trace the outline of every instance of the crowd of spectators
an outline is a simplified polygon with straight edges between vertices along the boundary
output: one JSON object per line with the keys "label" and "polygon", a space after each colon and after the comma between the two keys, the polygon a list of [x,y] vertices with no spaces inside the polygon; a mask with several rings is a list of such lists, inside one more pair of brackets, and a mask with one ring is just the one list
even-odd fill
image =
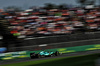
{"label": "crowd of spectators", "polygon": [[61,9],[48,9],[40,8],[34,9],[30,9],[23,11],[19,12],[11,11],[7,12],[3,12],[2,11],[1,16],[4,16],[5,20],[6,18],[10,24],[9,28],[11,29],[11,34],[15,35],[16,36],[45,36],[58,35],[67,34],[82,33],[92,31],[99,31],[100,29],[100,7],[96,7],[94,8],[89,9],[85,8],[77,8]]}

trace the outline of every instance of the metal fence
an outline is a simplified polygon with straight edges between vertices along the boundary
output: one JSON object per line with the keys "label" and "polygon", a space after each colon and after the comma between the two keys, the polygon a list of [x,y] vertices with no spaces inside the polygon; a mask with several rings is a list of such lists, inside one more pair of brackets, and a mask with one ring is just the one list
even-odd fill
{"label": "metal fence", "polygon": [[15,47],[11,47],[10,46],[9,51],[25,51],[23,50],[32,51],[40,50],[51,49],[58,48],[71,47],[80,46],[89,45],[100,44],[100,39],[92,39],[90,40],[85,40],[75,41],[67,42],[53,43],[48,44],[34,45],[27,46]]}
{"label": "metal fence", "polygon": [[[96,44],[100,44],[100,33],[98,32],[94,33],[79,34],[65,35],[56,36],[46,37],[31,38],[28,38],[24,39],[22,43],[21,44],[20,42],[19,47],[17,47],[15,46],[19,44],[16,44],[10,44],[9,47],[9,51],[13,51],[11,50],[15,51],[20,50],[20,51],[25,50],[36,50],[47,49],[58,48],[67,47],[78,46],[87,45]],[[41,45],[47,45],[45,46],[39,46]]]}
{"label": "metal fence", "polygon": [[95,39],[99,39],[100,37],[100,33],[94,33],[96,34],[91,33],[93,34],[79,34],[65,35],[55,36],[47,37],[43,37],[33,38],[30,40],[26,40],[26,38],[23,42],[23,46],[35,45],[46,44],[55,43],[64,42],[77,41],[84,40]]}

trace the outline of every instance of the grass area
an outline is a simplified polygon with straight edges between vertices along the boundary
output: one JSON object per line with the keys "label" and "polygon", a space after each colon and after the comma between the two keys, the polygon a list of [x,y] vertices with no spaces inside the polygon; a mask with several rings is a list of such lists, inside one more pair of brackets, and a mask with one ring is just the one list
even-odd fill
{"label": "grass area", "polygon": [[0,65],[1,66],[94,66],[94,61],[98,56],[98,54],[94,54],[92,55],[79,56],[71,57],[67,57],[59,58],[49,59],[41,60],[33,61],[23,62],[10,64],[4,65]]}

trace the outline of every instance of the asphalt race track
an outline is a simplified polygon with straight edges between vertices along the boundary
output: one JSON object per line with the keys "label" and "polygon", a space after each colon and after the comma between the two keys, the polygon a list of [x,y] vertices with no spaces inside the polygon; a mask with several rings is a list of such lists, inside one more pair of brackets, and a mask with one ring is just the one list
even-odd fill
{"label": "asphalt race track", "polygon": [[17,63],[21,62],[32,61],[40,60],[49,59],[56,58],[67,57],[74,56],[85,55],[97,53],[100,53],[100,50],[96,50],[94,51],[90,51],[80,52],[67,54],[63,54],[59,56],[53,57],[40,58],[36,59],[25,58],[19,59],[6,60],[0,61],[0,65],[7,64]]}

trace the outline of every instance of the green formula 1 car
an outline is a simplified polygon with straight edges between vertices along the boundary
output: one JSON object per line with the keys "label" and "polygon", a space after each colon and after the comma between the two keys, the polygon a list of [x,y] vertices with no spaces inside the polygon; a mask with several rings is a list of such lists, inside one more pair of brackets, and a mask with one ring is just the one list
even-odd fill
{"label": "green formula 1 car", "polygon": [[47,51],[42,51],[38,53],[33,53],[35,52],[31,53],[30,54],[31,59],[35,58],[48,57],[57,56],[61,54],[62,53],[57,52],[59,51],[54,52],[50,51],[51,52]]}

